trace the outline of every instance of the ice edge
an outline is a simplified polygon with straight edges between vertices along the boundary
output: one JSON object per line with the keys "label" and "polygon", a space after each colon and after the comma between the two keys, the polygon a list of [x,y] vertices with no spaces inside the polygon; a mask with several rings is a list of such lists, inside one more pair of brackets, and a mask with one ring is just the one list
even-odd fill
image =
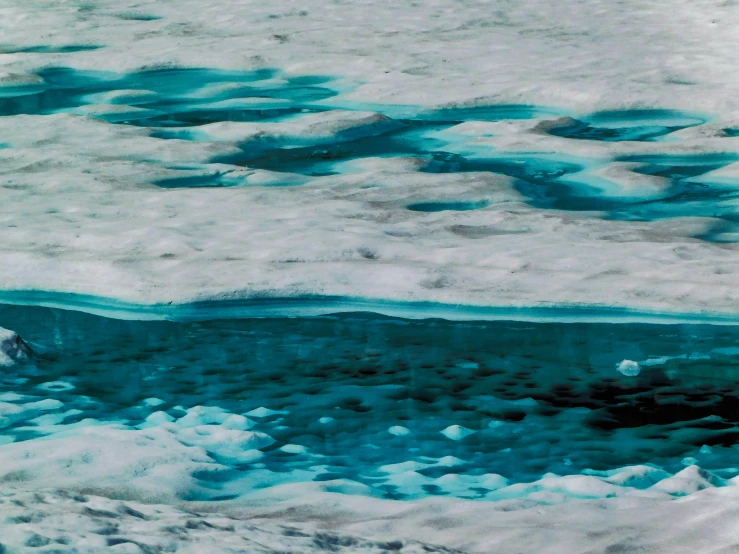
{"label": "ice edge", "polygon": [[530,306],[508,306],[456,304],[427,301],[407,301],[324,295],[229,298],[170,303],[141,304],[108,297],[70,293],[35,290],[0,291],[0,304],[36,306],[80,311],[114,319],[144,320],[199,321],[218,319],[242,319],[272,317],[312,317],[342,313],[363,312],[404,319],[442,319],[456,321],[487,321],[500,320],[571,323],[578,322],[680,324],[739,325],[739,313],[701,313],[636,310],[627,307],[581,304],[561,304]]}

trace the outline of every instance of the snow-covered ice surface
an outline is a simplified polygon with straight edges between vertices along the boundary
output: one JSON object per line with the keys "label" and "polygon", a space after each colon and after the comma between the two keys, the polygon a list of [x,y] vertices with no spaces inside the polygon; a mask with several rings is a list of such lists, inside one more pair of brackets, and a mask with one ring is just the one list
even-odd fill
{"label": "snow-covered ice surface", "polygon": [[62,291],[148,304],[227,298],[322,296],[479,306],[608,306],[644,311],[736,315],[736,167],[739,153],[735,43],[738,14],[732,2],[540,2],[439,2],[377,6],[372,1],[283,3],[163,1],[152,2],[3,2],[0,63],[1,209],[3,261],[0,277],[2,290]]}
{"label": "snow-covered ice surface", "polygon": [[[0,362],[0,552],[690,552],[739,551],[735,521],[739,413],[735,385],[737,326],[737,319],[739,218],[739,112],[736,49],[739,9],[733,0],[501,2],[436,0],[431,2],[170,0],[62,2],[0,0],[0,300]],[[134,321],[63,311],[61,306]],[[457,320],[409,321],[430,316]]]}

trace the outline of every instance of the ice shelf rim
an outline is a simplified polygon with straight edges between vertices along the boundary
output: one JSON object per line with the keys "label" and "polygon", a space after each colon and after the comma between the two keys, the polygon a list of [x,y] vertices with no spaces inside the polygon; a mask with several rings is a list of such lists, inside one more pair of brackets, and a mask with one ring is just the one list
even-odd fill
{"label": "ice shelf rim", "polygon": [[195,322],[222,319],[239,319],[329,316],[339,314],[364,313],[409,320],[490,321],[511,321],[568,323],[739,325],[739,313],[725,312],[692,313],[688,312],[634,309],[629,307],[586,304],[517,305],[481,305],[430,301],[398,300],[328,295],[260,296],[227,297],[180,302],[158,303],[138,303],[115,298],[75,293],[38,290],[0,290],[0,305],[33,306],[78,311],[113,319],[151,321]]}

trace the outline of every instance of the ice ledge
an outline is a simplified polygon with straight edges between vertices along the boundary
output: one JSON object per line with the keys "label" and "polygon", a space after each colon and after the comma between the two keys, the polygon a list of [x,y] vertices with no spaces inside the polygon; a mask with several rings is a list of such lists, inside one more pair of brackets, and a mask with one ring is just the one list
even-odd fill
{"label": "ice ledge", "polygon": [[500,320],[571,323],[580,322],[629,323],[738,325],[739,313],[723,312],[705,312],[697,313],[673,311],[639,310],[615,306],[583,304],[561,304],[522,306],[489,306],[422,301],[408,301],[325,295],[305,295],[264,297],[221,298],[175,303],[136,303],[113,298],[72,293],[31,290],[0,291],[0,304],[39,306],[79,311],[116,319],[192,321],[219,319],[239,319],[265,317],[311,317],[341,313],[371,313],[383,316],[412,319],[443,319],[455,321],[487,321]]}

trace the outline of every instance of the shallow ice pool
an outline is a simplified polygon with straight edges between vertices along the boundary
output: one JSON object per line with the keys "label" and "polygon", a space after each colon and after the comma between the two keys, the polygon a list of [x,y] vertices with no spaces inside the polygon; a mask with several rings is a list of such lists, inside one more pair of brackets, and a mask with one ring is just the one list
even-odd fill
{"label": "shallow ice pool", "polygon": [[[0,479],[18,481],[34,478],[15,467],[13,460],[30,454],[18,448],[43,447],[46,472],[55,471],[48,453],[92,430],[98,435],[113,428],[112,441],[120,441],[123,433],[165,432],[173,444],[199,449],[200,469],[190,470],[191,485],[177,488],[182,500],[234,499],[273,485],[314,481],[335,483],[335,490],[398,499],[413,499],[437,495],[493,500],[530,495],[545,490],[578,497],[611,496],[622,490],[657,488],[679,496],[696,488],[676,486],[673,475],[697,465],[704,469],[694,475],[706,486],[722,484],[739,473],[739,397],[735,385],[739,327],[706,325],[417,321],[361,314],[304,318],[217,320],[202,322],[123,321],[55,308],[0,306],[0,325],[19,332],[33,349],[32,361],[5,368],[0,378],[0,455],[8,462],[0,471]],[[567,475],[603,483],[603,487],[573,486]],[[96,464],[72,457],[60,463],[64,472],[76,464]]]}

